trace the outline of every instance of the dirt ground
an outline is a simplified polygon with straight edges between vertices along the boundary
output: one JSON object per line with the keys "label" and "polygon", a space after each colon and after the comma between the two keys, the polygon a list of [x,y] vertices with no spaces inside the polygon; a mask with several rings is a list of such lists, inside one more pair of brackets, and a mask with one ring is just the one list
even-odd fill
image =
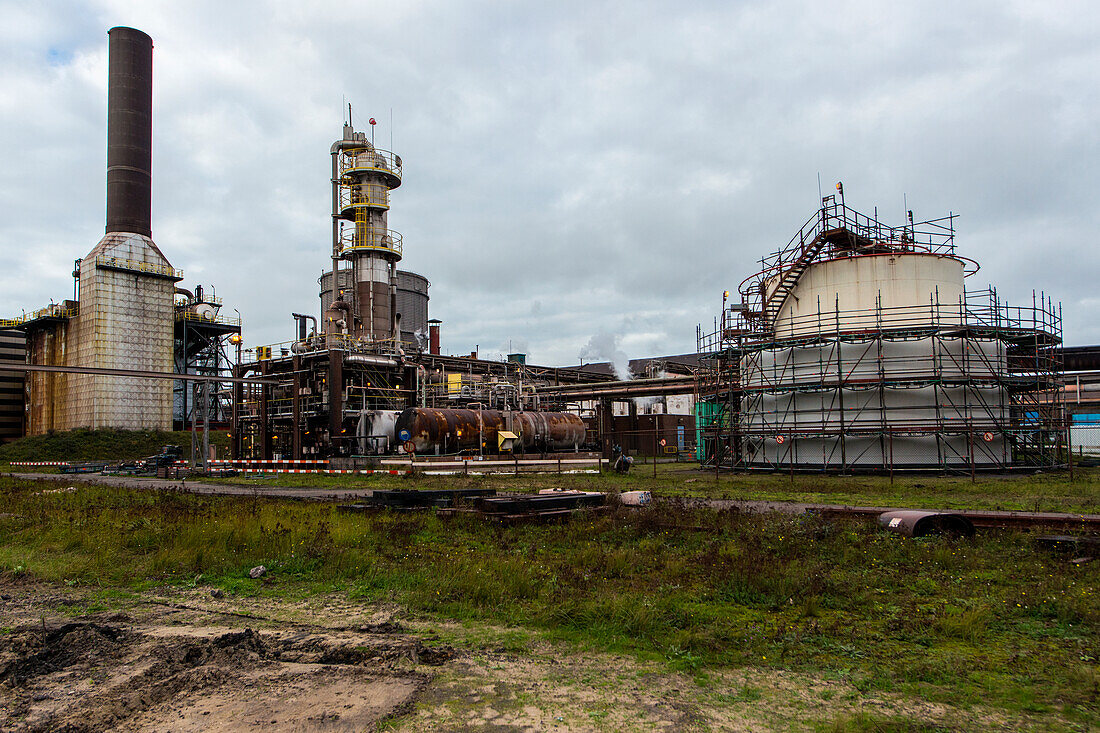
{"label": "dirt ground", "polygon": [[204,589],[109,594],[77,588],[11,582],[0,585],[0,731],[238,731],[484,730],[501,731],[584,730],[800,730],[857,713],[931,723],[951,728],[1028,728],[1037,722],[980,709],[958,709],[897,696],[862,694],[843,681],[765,669],[687,674],[671,671],[666,664],[585,651],[549,642],[517,630],[477,628],[408,619],[393,605],[356,603],[335,595],[295,601],[213,596]]}

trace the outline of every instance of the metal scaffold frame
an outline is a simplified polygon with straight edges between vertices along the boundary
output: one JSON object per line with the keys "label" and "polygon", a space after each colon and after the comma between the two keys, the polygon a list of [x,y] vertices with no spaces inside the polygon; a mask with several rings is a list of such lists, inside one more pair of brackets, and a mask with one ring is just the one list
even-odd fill
{"label": "metal scaffold frame", "polygon": [[696,381],[696,417],[701,462],[713,468],[890,472],[896,469],[936,469],[944,471],[1002,470],[1019,467],[1061,467],[1069,462],[1067,417],[1062,387],[1062,309],[1044,294],[1034,294],[1030,306],[1009,306],[993,288],[965,292],[957,302],[941,302],[935,291],[926,306],[885,307],[880,292],[871,310],[843,310],[840,299],[776,326],[782,303],[809,265],[842,257],[922,251],[961,260],[954,251],[952,217],[899,228],[885,227],[826,196],[822,208],[782,251],[762,260],[762,270],[741,283],[741,303],[725,304],[712,330],[697,329],[697,350],[706,356]]}
{"label": "metal scaffold frame", "polygon": [[[188,294],[187,300],[177,301],[174,319],[173,362],[176,373],[228,378],[233,376],[237,359],[229,344],[230,340],[240,341],[241,325],[240,317],[222,315],[216,311],[223,305],[221,299],[216,297],[202,297],[200,288],[198,300]],[[223,426],[229,424],[232,408],[230,391],[218,383],[211,389],[198,390],[178,380],[173,387],[173,422],[178,429],[185,430],[197,423],[215,423]],[[208,311],[198,312],[189,307],[201,302],[210,306]]]}

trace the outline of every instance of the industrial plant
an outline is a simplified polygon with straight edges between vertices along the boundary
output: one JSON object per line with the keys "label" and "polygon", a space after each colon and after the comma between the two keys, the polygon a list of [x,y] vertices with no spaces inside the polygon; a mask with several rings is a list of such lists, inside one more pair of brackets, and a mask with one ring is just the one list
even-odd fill
{"label": "industrial plant", "polygon": [[176,401],[172,379],[103,374],[112,371],[147,372],[154,374],[220,373],[223,363],[218,356],[223,336],[240,333],[240,323],[217,316],[221,301],[175,287],[184,278],[152,240],[151,219],[152,81],[152,39],[141,31],[117,26],[109,31],[109,63],[106,234],[87,255],[74,261],[74,296],[1,324],[24,333],[27,363],[49,369],[28,372],[25,381],[24,431],[30,435],[77,428],[172,429],[174,400],[183,414],[191,400],[181,381]]}
{"label": "industrial plant", "polygon": [[[350,107],[340,137],[330,147],[332,233],[316,304],[286,315],[286,341],[243,349],[240,318],[227,318],[212,285],[178,286],[183,277],[151,237],[152,40],[140,31],[121,27],[110,30],[106,234],[88,254],[75,261],[73,296],[0,324],[2,356],[26,366],[0,375],[0,428],[7,437],[86,427],[177,429],[217,426],[231,435],[233,458],[257,461],[324,460],[356,469],[386,454],[438,456],[596,451],[688,456],[714,468],[792,471],[994,470],[1065,465],[1069,456],[1060,306],[1044,294],[1011,306],[992,288],[967,287],[979,266],[956,248],[954,216],[893,226],[846,206],[841,185],[783,247],[768,255],[725,301],[713,328],[697,330],[697,353],[638,362],[628,375],[595,365],[536,367],[519,353],[501,361],[441,353],[441,320],[429,317],[429,279],[398,268],[407,244],[390,223],[391,197],[404,181],[402,158],[353,126]],[[671,396],[682,414],[669,416]]]}

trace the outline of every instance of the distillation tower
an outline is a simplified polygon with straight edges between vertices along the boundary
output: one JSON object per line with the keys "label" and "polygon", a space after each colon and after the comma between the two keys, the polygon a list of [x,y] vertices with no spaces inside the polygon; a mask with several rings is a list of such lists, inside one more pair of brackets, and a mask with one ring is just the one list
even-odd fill
{"label": "distillation tower", "polygon": [[388,227],[389,192],[401,185],[401,158],[392,152],[376,148],[363,132],[357,132],[349,121],[344,127],[343,137],[332,145],[332,260],[335,277],[329,278],[331,296],[323,313],[323,330],[332,338],[346,338],[373,343],[400,340],[400,326],[398,322],[396,265],[402,257],[402,237]]}

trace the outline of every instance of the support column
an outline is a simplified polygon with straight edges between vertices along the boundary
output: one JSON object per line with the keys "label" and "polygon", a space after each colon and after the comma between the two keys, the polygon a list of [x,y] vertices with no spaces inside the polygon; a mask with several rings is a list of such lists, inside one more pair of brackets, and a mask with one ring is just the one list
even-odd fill
{"label": "support column", "polygon": [[330,349],[328,353],[329,361],[328,366],[327,383],[329,396],[330,422],[329,428],[330,436],[330,454],[338,454],[341,441],[343,425],[343,384],[342,363],[343,351]]}
{"label": "support column", "polygon": [[[272,426],[268,422],[268,411],[269,385],[261,384],[259,391],[260,396],[259,403],[260,452],[262,460],[271,460],[273,456],[271,433]],[[262,377],[266,377],[268,373],[268,361],[262,361],[260,367],[260,373]]]}
{"label": "support column", "polygon": [[300,375],[301,359],[300,355],[295,354],[292,359],[293,378],[292,391],[292,459],[299,461],[302,457],[300,414],[300,403],[301,381]]}
{"label": "support column", "polygon": [[[233,459],[242,459],[242,443],[240,419],[240,407],[243,401],[244,385],[239,382],[234,382],[232,388],[231,428],[232,432],[231,449]],[[243,367],[238,363],[233,366],[234,377],[239,379],[243,377],[244,371]]]}

